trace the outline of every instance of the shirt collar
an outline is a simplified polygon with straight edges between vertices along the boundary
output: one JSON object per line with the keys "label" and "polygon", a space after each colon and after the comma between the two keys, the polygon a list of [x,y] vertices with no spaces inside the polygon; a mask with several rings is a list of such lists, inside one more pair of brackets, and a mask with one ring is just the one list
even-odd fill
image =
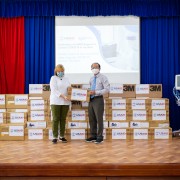
{"label": "shirt collar", "polygon": [[100,72],[96,75],[93,76],[95,77],[99,77],[100,76]]}

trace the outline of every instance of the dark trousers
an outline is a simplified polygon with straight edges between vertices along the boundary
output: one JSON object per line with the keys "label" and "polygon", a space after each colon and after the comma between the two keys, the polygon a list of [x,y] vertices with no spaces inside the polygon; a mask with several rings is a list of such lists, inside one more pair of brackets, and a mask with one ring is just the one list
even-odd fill
{"label": "dark trousers", "polygon": [[[63,137],[64,137],[65,130],[66,118],[69,108],[69,105],[51,105],[51,109],[53,118],[52,126],[53,138],[58,138],[58,134],[59,128],[60,130],[60,136]],[[60,128],[59,127],[60,125]]]}
{"label": "dark trousers", "polygon": [[88,109],[89,117],[90,129],[91,137],[97,137],[99,139],[103,139],[103,121],[104,105],[104,101],[103,96],[98,96],[100,97],[95,97],[91,100],[90,100]]}

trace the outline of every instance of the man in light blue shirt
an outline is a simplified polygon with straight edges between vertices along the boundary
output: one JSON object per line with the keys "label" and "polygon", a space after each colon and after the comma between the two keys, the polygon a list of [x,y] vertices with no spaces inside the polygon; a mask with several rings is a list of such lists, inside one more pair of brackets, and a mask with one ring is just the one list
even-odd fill
{"label": "man in light blue shirt", "polygon": [[101,74],[100,71],[101,68],[99,63],[93,63],[91,66],[92,73],[95,75],[90,79],[90,85],[91,89],[90,94],[90,100],[88,109],[90,128],[90,132],[91,136],[87,139],[86,138],[86,142],[94,142],[98,144],[99,143],[103,142],[103,123],[104,105],[104,100],[103,95],[108,93],[110,88],[110,85],[108,81],[107,77]]}

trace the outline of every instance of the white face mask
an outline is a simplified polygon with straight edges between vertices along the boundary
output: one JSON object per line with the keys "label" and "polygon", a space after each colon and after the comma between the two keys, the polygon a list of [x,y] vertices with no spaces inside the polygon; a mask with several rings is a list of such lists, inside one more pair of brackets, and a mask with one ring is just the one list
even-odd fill
{"label": "white face mask", "polygon": [[92,73],[96,75],[97,74],[98,74],[100,70],[98,69],[92,69]]}

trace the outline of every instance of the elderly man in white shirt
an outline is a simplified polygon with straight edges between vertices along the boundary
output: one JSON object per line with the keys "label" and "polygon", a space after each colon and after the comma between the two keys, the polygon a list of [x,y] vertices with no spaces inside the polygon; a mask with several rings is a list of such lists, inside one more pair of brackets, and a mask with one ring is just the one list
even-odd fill
{"label": "elderly man in white shirt", "polygon": [[101,68],[99,63],[93,63],[91,66],[92,73],[95,75],[90,79],[90,85],[91,89],[90,94],[91,94],[90,99],[88,110],[90,127],[90,132],[91,136],[85,140],[87,141],[85,142],[94,142],[98,144],[102,142],[103,142],[103,122],[104,104],[104,100],[103,95],[109,92],[110,86],[110,85],[106,76],[102,75],[100,72],[100,68]]}
{"label": "elderly man in white shirt", "polygon": [[64,69],[63,65],[59,64],[55,67],[54,74],[55,75],[51,77],[50,84],[51,91],[50,98],[50,102],[53,119],[52,129],[53,133],[53,139],[52,141],[55,145],[57,142],[58,138],[59,126],[60,128],[60,135],[59,140],[63,142],[64,143],[68,142],[67,141],[64,136],[65,131],[66,119],[69,108],[70,102],[67,97],[68,93],[68,87],[72,86],[71,85],[67,77],[64,77]]}

